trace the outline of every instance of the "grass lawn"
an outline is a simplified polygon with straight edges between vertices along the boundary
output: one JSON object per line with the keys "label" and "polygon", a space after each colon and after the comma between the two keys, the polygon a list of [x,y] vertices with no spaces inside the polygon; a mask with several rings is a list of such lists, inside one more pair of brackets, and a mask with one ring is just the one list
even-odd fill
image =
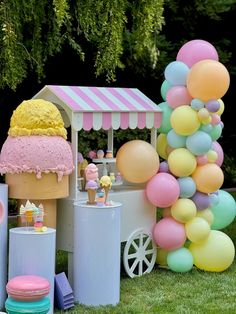
{"label": "grass lawn", "polygon": [[[173,313],[188,314],[195,314],[199,313],[204,314],[212,313],[217,314],[232,314],[236,313],[236,261],[224,272],[218,273],[205,272],[195,268],[186,274],[175,273],[167,269],[160,268],[156,265],[151,273],[143,276],[131,279],[122,273],[121,279],[120,302],[116,307],[109,306],[101,307],[87,307],[78,305],[66,313],[99,314],[105,314],[109,313],[113,314],[158,314]],[[236,247],[236,219],[232,224],[222,231],[229,235]],[[55,313],[64,313],[60,311],[55,311]],[[63,266],[59,265],[60,269]]]}

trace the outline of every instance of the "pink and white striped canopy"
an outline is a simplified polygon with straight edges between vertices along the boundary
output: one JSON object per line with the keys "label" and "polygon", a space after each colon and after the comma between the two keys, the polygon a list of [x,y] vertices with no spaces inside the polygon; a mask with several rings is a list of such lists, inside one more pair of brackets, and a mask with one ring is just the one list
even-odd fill
{"label": "pink and white striped canopy", "polygon": [[133,88],[92,87],[66,86],[46,85],[43,89],[36,94],[33,98],[41,98],[55,103],[59,108],[62,107],[65,111],[72,127],[78,131],[82,129],[87,130],[93,129],[97,130],[102,129],[107,130],[111,128],[116,129],[125,129],[129,128],[133,129],[137,128],[141,129],[146,128],[156,128],[160,127],[161,121],[161,111],[154,102],[137,89]]}

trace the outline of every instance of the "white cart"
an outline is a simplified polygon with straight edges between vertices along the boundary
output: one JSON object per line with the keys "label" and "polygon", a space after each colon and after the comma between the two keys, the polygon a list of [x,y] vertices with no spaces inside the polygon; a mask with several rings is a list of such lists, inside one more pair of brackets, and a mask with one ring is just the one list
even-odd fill
{"label": "white cart", "polygon": [[[153,102],[137,89],[129,88],[111,88],[64,86],[57,86],[47,85],[32,98],[44,99],[52,102],[57,106],[61,113],[66,127],[71,126],[71,141],[75,166],[75,170],[70,177],[70,193],[69,198],[58,200],[57,239],[57,248],[68,252],[68,264],[69,280],[73,286],[72,260],[73,262],[73,235],[75,222],[74,219],[74,203],[80,201],[87,199],[87,193],[79,191],[77,173],[78,131],[83,129],[87,131],[92,129],[97,130],[103,129],[107,131],[108,136],[107,149],[113,151],[113,131],[120,129],[141,129],[145,128],[150,129],[150,142],[155,148],[156,144],[156,129],[161,125],[161,110]],[[147,201],[145,194],[145,186],[124,183],[120,186],[114,188],[114,191],[110,193],[110,197],[113,201],[122,203],[121,222],[121,242],[124,246],[123,257],[124,266],[127,273],[130,277],[139,276],[151,271],[155,263],[156,257],[156,248],[152,240],[152,229],[156,221],[156,208]],[[112,161],[115,168],[115,157]]]}

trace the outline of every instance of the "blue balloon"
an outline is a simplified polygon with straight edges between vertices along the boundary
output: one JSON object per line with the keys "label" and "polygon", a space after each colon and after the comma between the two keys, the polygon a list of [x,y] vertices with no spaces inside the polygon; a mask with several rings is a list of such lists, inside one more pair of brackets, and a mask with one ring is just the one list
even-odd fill
{"label": "blue balloon", "polygon": [[218,193],[219,201],[217,205],[211,207],[211,210],[214,216],[213,222],[211,226],[211,229],[216,230],[220,230],[226,227],[232,223],[235,218],[236,214],[236,203],[232,195],[226,191],[222,190],[218,190]]}
{"label": "blue balloon", "polygon": [[178,182],[180,187],[180,198],[189,198],[193,196],[195,194],[196,190],[196,186],[195,181],[191,178],[193,177],[182,177],[177,179]]}
{"label": "blue balloon", "polygon": [[165,78],[170,84],[174,86],[179,85],[186,86],[187,77],[188,73],[190,70],[186,64],[180,61],[174,61],[170,63],[169,63],[165,69],[164,74]]}
{"label": "blue balloon", "polygon": [[181,272],[181,273],[190,271],[192,269],[193,265],[193,257],[189,249],[183,247],[173,251],[169,252],[167,256],[167,264],[172,271],[177,272]]}
{"label": "blue balloon", "polygon": [[197,111],[201,110],[200,109],[204,108],[204,101],[203,103],[200,99],[194,98],[193,100],[192,98],[191,104],[191,108]]}
{"label": "blue balloon", "polygon": [[169,145],[173,148],[181,148],[186,147],[186,138],[187,138],[186,136],[182,136],[176,133],[175,132],[172,128],[168,133],[167,136],[167,141]]}
{"label": "blue balloon", "polygon": [[186,146],[189,151],[198,156],[206,154],[211,148],[212,144],[212,140],[210,135],[207,133],[202,131],[198,131],[188,136],[186,140]]}

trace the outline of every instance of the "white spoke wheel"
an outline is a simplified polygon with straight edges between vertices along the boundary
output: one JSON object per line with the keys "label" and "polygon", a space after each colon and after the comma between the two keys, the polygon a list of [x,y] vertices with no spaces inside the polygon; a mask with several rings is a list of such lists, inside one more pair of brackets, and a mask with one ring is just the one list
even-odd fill
{"label": "white spoke wheel", "polygon": [[139,229],[132,233],[126,242],[123,254],[123,261],[125,270],[127,274],[131,277],[140,276],[146,273],[149,273],[153,269],[156,259],[157,252],[155,243],[153,241],[149,233],[143,230],[144,229]]}

